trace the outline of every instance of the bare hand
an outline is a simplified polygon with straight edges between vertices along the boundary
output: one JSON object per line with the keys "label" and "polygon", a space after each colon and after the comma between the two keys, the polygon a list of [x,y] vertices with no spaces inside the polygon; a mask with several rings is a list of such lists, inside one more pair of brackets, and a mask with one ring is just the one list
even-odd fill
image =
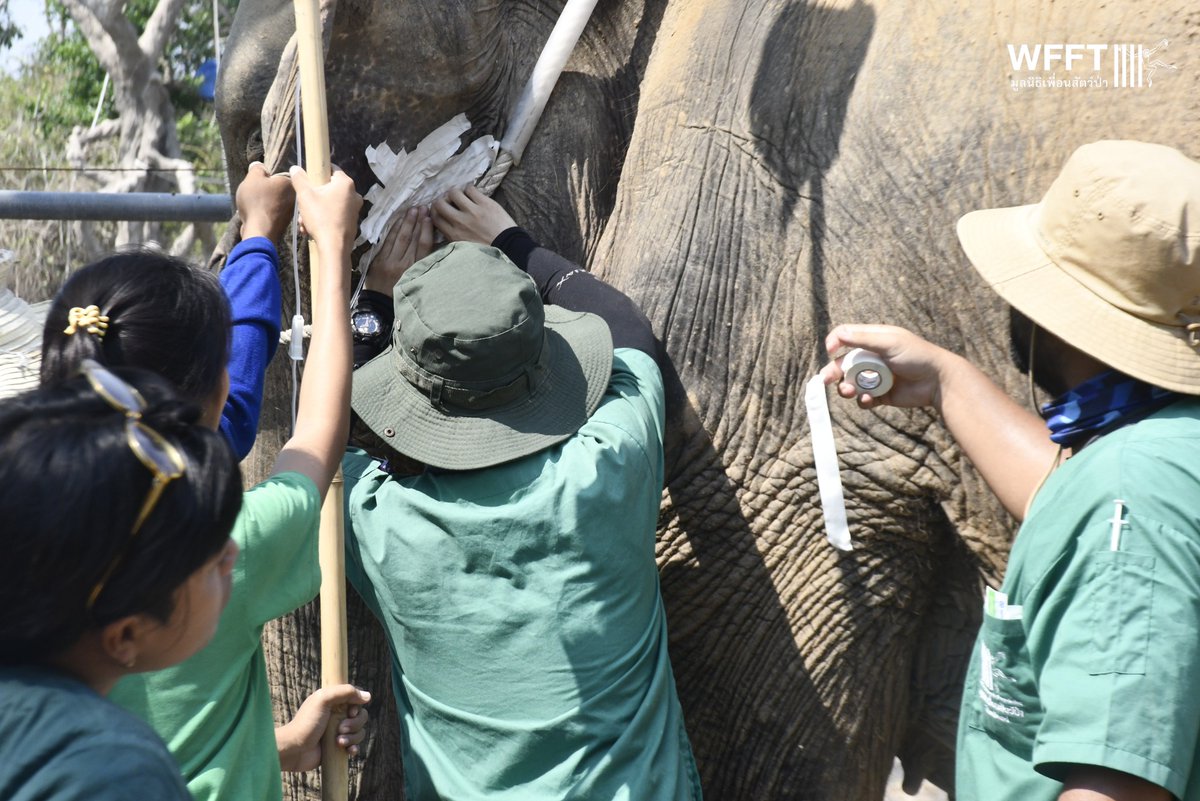
{"label": "bare hand", "polygon": [[471,185],[464,190],[452,190],[432,205],[433,225],[450,241],[465,241],[489,246],[501,232],[516,225],[512,217],[495,201]]}
{"label": "bare hand", "polygon": [[363,288],[383,293],[390,296],[396,283],[407,269],[430,253],[433,245],[433,227],[429,209],[423,206],[410,208],[400,220],[394,222],[382,244],[380,252],[371,263]]}
{"label": "bare hand", "polygon": [[295,191],[289,176],[281,174],[270,176],[261,162],[250,163],[246,176],[237,188],[235,199],[238,213],[242,221],[241,239],[262,236],[278,244],[292,218],[295,201]]}
{"label": "bare hand", "polygon": [[365,729],[369,716],[363,705],[370,701],[371,694],[348,684],[319,689],[305,700],[291,721],[275,730],[281,769],[288,771],[306,771],[318,767],[321,762],[322,738],[328,726],[331,714],[341,707],[346,710],[338,726],[337,744],[352,756],[358,755],[359,745],[365,737]]}
{"label": "bare hand", "polygon": [[[831,356],[849,348],[863,348],[876,354],[891,368],[894,380],[891,390],[880,398],[865,394],[858,397],[859,406],[866,409],[887,405],[906,408],[914,407],[935,406],[939,403],[944,379],[956,356],[903,328],[880,325],[839,325],[826,337],[825,346]],[[843,381],[844,375],[839,357],[821,369],[821,373],[827,385],[836,383],[837,393],[844,398],[855,398],[858,393],[854,384]]]}
{"label": "bare hand", "polygon": [[344,246],[348,250],[352,245],[357,233],[359,212],[363,201],[355,189],[353,181],[342,171],[335,167],[328,183],[320,186],[313,185],[306,172],[298,166],[292,166],[290,173],[300,211],[301,230],[321,243]]}

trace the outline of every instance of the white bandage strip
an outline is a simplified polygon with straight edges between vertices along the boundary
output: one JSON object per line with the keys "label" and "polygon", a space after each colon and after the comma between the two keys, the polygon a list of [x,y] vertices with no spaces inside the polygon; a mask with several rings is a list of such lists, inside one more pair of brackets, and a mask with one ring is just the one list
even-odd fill
{"label": "white bandage strip", "polygon": [[849,531],[837,454],[827,399],[826,388],[820,373],[808,381],[805,388],[805,400],[810,428],[810,435],[827,538],[831,545],[840,550],[847,551],[852,550],[852,543]]}

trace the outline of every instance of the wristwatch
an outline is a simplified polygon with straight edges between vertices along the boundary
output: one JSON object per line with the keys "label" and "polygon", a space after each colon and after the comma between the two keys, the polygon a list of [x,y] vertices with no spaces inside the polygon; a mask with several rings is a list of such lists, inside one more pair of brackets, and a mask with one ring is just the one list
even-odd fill
{"label": "wristwatch", "polygon": [[373,309],[360,307],[351,314],[351,325],[353,333],[355,339],[364,340],[372,340],[384,332],[381,318]]}

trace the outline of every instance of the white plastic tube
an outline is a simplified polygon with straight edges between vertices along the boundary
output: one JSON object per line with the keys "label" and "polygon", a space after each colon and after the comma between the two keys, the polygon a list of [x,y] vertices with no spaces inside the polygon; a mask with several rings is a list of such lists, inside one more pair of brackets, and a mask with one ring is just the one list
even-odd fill
{"label": "white plastic tube", "polygon": [[509,119],[506,133],[500,144],[501,149],[511,154],[514,164],[519,164],[524,150],[535,129],[553,89],[596,5],[598,0],[568,0],[540,55],[531,75],[515,105]]}

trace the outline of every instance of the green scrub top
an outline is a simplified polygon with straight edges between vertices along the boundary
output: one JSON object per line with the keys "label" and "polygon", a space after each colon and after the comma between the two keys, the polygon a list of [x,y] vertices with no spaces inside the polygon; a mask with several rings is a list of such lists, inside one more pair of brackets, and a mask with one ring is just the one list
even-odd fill
{"label": "green scrub top", "polygon": [[401,480],[390,476],[360,450],[345,459],[348,577],[383,625],[394,655],[393,675],[402,727],[406,798],[422,799],[626,799],[674,801],[701,797],[668,657],[666,624],[654,554],[656,524],[663,481],[663,387],[657,365],[642,351],[617,349],[610,384],[599,408],[575,436],[547,450],[491,468],[463,472],[431,471]]}
{"label": "green scrub top", "polygon": [[957,797],[962,801],[1054,801],[1062,790],[1061,782],[1074,765],[1101,766],[1141,777],[1186,801],[1200,801],[1200,771],[1196,770],[1200,727],[1200,557],[1200,399],[1186,399],[1094,441],[1058,469],[1039,492],[1016,538],[1001,591],[991,591],[965,684],[958,736]]}

